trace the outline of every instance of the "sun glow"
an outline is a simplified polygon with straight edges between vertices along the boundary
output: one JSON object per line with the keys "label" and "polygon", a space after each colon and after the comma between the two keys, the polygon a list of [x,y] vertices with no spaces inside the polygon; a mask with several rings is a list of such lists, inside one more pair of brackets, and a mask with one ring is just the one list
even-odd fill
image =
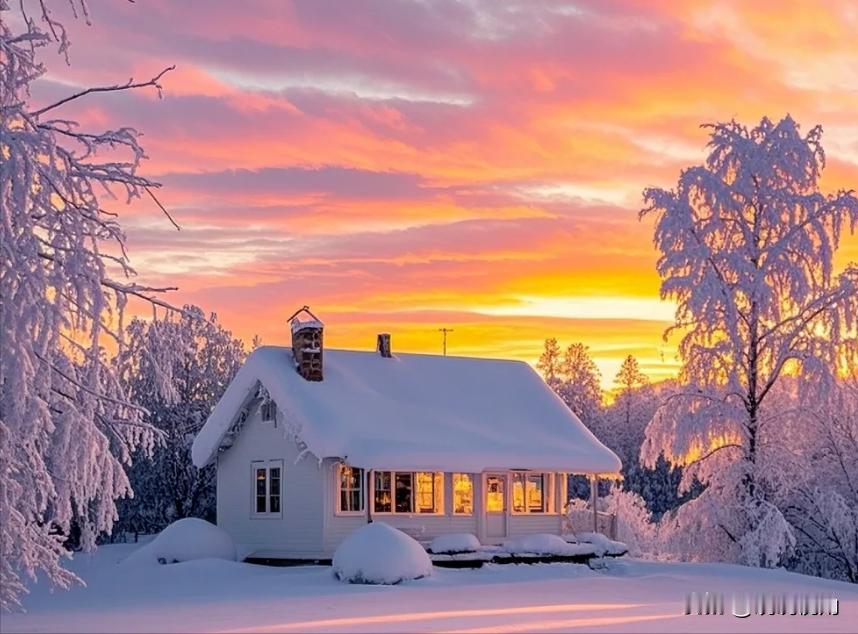
{"label": "sun glow", "polygon": [[686,466],[697,462],[707,457],[724,448],[733,447],[739,449],[743,447],[743,442],[741,436],[735,432],[725,432],[715,435],[709,435],[705,438],[695,438],[682,456],[674,456],[670,459],[680,466]]}

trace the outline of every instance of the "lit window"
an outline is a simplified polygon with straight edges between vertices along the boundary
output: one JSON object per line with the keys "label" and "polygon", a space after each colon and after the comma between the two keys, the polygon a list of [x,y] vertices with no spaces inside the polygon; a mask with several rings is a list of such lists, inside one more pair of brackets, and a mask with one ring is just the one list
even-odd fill
{"label": "lit window", "polygon": [[416,511],[419,513],[443,513],[443,473],[437,472],[419,472],[415,474],[416,482]]}
{"label": "lit window", "polygon": [[486,481],[486,511],[491,512],[504,512],[506,507],[505,496],[505,478],[502,476],[487,476]]}
{"label": "lit window", "polygon": [[453,514],[473,514],[473,480],[471,474],[457,473],[452,474],[453,492]]}
{"label": "lit window", "polygon": [[282,510],[281,502],[282,494],[282,461],[269,461],[252,463],[253,489],[253,507],[255,515],[279,515]]}
{"label": "lit window", "polygon": [[519,513],[541,513],[547,511],[546,479],[545,474],[520,473],[513,473],[513,511]]}
{"label": "lit window", "polygon": [[375,513],[443,513],[443,473],[423,472],[403,472],[379,471],[374,473],[374,503],[373,508]]}
{"label": "lit window", "polygon": [[267,508],[267,468],[256,468],[256,493],[255,497],[256,501],[256,513],[265,513]]}
{"label": "lit window", "polygon": [[527,510],[531,513],[541,513],[547,510],[546,504],[545,485],[545,478],[544,474],[528,474],[526,482],[527,492]]}
{"label": "lit window", "polygon": [[360,512],[364,510],[363,499],[363,485],[364,473],[363,469],[340,465],[339,470],[339,487],[340,491],[339,504],[339,512]]}
{"label": "lit window", "polygon": [[376,472],[374,475],[374,511],[380,513],[391,512],[392,508],[392,472]]}

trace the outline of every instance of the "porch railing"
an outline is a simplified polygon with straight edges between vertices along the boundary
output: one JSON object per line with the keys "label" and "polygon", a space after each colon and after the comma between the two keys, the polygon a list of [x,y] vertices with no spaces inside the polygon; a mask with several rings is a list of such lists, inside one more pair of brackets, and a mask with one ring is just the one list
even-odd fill
{"label": "porch railing", "polygon": [[565,517],[565,527],[568,532],[576,533],[585,532],[597,532],[602,534],[611,539],[616,539],[617,533],[617,523],[615,514],[599,511],[596,514],[594,527],[594,515],[592,510],[577,509],[573,509],[568,511]]}

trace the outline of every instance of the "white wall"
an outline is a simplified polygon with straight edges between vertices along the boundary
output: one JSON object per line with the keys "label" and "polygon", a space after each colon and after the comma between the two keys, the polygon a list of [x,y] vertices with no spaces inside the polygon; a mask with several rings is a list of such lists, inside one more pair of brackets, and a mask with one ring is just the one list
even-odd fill
{"label": "white wall", "polygon": [[[263,422],[257,410],[249,417],[232,447],[219,455],[217,474],[217,521],[235,540],[241,557],[330,558],[338,545],[349,533],[367,522],[367,514],[341,515],[336,514],[337,494],[337,460],[327,459],[321,463],[309,452],[296,463],[300,451],[293,439],[286,438],[282,423]],[[474,474],[474,515],[452,515],[452,476],[447,472],[444,482],[444,515],[411,514],[373,514],[373,520],[386,522],[425,542],[445,533],[470,533],[484,539],[482,476]],[[283,480],[282,514],[278,517],[260,517],[253,514],[253,491],[252,462],[282,460]],[[517,515],[509,513],[510,504],[508,500],[507,533],[509,537],[532,533],[559,533],[562,526],[561,515],[565,478],[553,477],[551,484],[552,512],[544,514]]]}
{"label": "white wall", "polygon": [[[299,452],[294,440],[285,438],[283,424],[279,420],[276,427],[270,422],[262,422],[257,409],[246,421],[233,446],[219,455],[217,469],[217,524],[230,533],[237,545],[241,559],[250,555],[267,557],[304,558],[322,557],[323,511],[323,472],[318,460],[310,453],[296,463]],[[253,481],[250,465],[255,461],[283,460],[282,513],[279,518],[253,517]]]}

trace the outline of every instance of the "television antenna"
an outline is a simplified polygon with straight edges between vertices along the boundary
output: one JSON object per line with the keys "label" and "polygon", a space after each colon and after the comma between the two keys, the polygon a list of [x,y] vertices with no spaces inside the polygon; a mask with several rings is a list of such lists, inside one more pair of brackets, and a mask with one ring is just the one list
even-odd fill
{"label": "television antenna", "polygon": [[448,333],[454,332],[454,329],[450,328],[442,327],[437,330],[443,334],[443,355],[446,356],[447,354],[447,337]]}

